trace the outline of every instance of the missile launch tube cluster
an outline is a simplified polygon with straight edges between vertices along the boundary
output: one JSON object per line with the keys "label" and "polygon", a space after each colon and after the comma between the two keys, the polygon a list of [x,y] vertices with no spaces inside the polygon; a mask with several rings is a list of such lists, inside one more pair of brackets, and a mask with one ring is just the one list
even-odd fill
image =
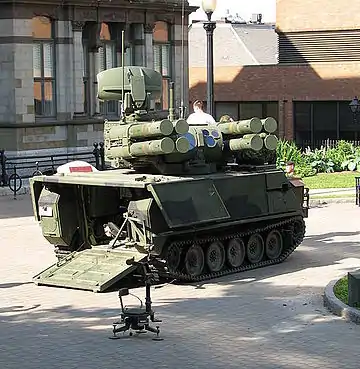
{"label": "missile launch tube cluster", "polygon": [[190,125],[183,119],[172,120],[166,119],[149,122],[106,122],[104,130],[105,149],[107,158],[112,159],[135,159],[141,157],[150,157],[174,154],[178,155],[181,162],[181,155],[204,146],[207,152],[213,150],[219,152],[219,148],[227,147],[229,151],[234,153],[243,151],[258,152],[265,150],[272,151],[276,150],[278,139],[274,133],[277,129],[277,121],[271,117],[261,119],[254,117],[246,120],[222,122],[207,126],[202,125],[196,126]]}

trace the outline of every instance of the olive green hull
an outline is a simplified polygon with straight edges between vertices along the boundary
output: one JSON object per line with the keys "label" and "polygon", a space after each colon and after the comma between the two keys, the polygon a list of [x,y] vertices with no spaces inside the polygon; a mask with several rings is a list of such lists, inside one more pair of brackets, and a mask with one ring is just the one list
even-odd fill
{"label": "olive green hull", "polygon": [[[298,180],[290,182],[281,170],[272,169],[254,172],[233,172],[181,177],[139,174],[133,171],[121,169],[90,173],[75,173],[60,175],[34,177],[31,181],[31,192],[36,219],[40,222],[44,237],[54,246],[59,258],[70,254],[60,267],[55,265],[35,277],[35,283],[100,291],[112,284],[103,275],[110,274],[113,283],[134,270],[125,265],[123,258],[130,252],[139,258],[148,254],[153,256],[160,273],[188,281],[206,279],[222,275],[281,262],[301,243],[305,232],[303,218],[307,216],[303,183]],[[249,249],[253,234],[260,234],[263,240],[263,251],[256,261],[249,253],[239,266],[226,254],[221,262],[221,252],[229,253],[231,240],[239,240]],[[282,249],[278,256],[268,252],[267,237],[273,229],[281,233]],[[200,272],[189,265],[189,255],[192,251],[205,262]],[[94,273],[94,266],[111,253],[114,258]],[[91,279],[91,283],[80,280],[74,281],[74,268]],[[220,262],[215,266],[208,260],[213,247],[220,257]],[[104,224],[114,224],[116,231],[112,236],[104,232]],[[90,261],[89,250],[96,250],[96,257]],[[113,238],[122,226],[118,239],[114,242]],[[87,263],[81,261],[82,252],[87,258]],[[221,246],[211,245],[218,241]],[[87,271],[81,270],[86,263]]]}

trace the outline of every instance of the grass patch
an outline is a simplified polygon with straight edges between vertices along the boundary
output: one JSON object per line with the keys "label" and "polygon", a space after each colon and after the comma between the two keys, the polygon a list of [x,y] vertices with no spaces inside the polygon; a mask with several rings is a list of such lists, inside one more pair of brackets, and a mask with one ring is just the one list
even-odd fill
{"label": "grass patch", "polygon": [[334,293],[337,298],[343,302],[343,303],[348,304],[348,280],[347,276],[345,276],[337,282],[336,283],[334,287]]}
{"label": "grass patch", "polygon": [[[348,280],[347,276],[346,276],[342,278],[337,282],[336,283],[334,287],[334,293],[337,298],[347,305],[348,303]],[[357,309],[360,310],[360,308],[358,305]]]}
{"label": "grass patch", "polygon": [[335,173],[320,173],[314,176],[302,178],[306,186],[311,189],[339,188],[355,188],[355,177],[360,176],[360,172],[337,172]]}

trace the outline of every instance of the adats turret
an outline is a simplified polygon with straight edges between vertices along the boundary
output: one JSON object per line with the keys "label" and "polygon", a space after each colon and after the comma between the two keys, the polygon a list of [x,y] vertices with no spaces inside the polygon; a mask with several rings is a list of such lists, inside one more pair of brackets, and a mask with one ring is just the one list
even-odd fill
{"label": "adats turret", "polygon": [[148,68],[136,66],[128,66],[109,69],[98,74],[98,99],[103,100],[117,100],[122,102],[122,116],[120,121],[105,121],[104,128],[105,156],[113,167],[131,167],[140,172],[170,174],[203,174],[226,170],[229,163],[236,164],[240,166],[260,165],[274,162],[277,137],[273,134],[277,128],[277,121],[272,118],[260,119],[256,117],[235,122],[230,121],[209,125],[189,125],[185,120],[176,118],[174,106],[174,83],[170,84],[169,96],[170,100],[169,113],[156,111],[154,102],[162,96],[162,75],[156,71]]}
{"label": "adats turret", "polygon": [[122,101],[122,116],[120,121],[105,121],[104,126],[105,158],[115,167],[130,165],[135,168],[145,170],[157,171],[155,157],[159,162],[159,157],[176,152],[186,152],[189,148],[188,141],[180,136],[188,131],[188,123],[182,119],[175,119],[174,115],[168,116],[155,110],[155,101],[162,96],[162,78],[161,74],[149,68],[133,66],[108,69],[97,75],[98,89],[98,98],[105,101],[112,100]]}

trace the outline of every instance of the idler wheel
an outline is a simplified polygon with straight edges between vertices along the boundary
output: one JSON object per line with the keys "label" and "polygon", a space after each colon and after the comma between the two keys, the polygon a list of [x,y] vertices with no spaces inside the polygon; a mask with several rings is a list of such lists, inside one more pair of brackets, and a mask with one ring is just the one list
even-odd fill
{"label": "idler wheel", "polygon": [[179,246],[175,244],[171,244],[168,249],[166,257],[167,266],[170,272],[175,272],[178,268],[180,263],[181,257],[181,251]]}
{"label": "idler wheel", "polygon": [[192,276],[199,276],[202,272],[204,268],[205,261],[204,260],[204,253],[202,249],[199,245],[192,245],[188,250],[185,256],[185,268],[187,273]]}
{"label": "idler wheel", "polygon": [[235,238],[230,240],[227,246],[226,252],[226,256],[227,262],[230,267],[235,268],[239,267],[243,262],[244,261],[246,252],[245,251],[245,245],[242,239],[238,238]]}
{"label": "idler wheel", "polygon": [[267,257],[271,260],[277,259],[280,256],[283,249],[283,239],[282,235],[279,231],[275,230],[272,230],[268,235],[266,239],[265,246],[265,250]]}
{"label": "idler wheel", "polygon": [[206,263],[208,267],[211,272],[216,272],[220,271],[223,267],[225,262],[225,250],[224,245],[220,242],[212,242],[208,247],[206,253]]}
{"label": "idler wheel", "polygon": [[251,235],[247,243],[246,252],[247,250],[247,256],[250,263],[253,264],[260,262],[262,260],[264,253],[264,242],[262,236],[258,233]]}

